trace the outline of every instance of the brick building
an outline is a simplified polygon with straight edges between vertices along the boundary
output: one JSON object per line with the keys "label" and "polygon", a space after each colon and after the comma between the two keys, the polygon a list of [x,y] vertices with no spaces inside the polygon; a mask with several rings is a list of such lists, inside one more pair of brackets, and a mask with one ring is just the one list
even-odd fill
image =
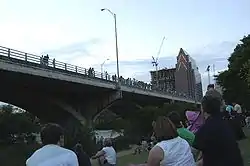
{"label": "brick building", "polygon": [[198,68],[194,59],[185,51],[181,48],[177,57],[176,71],[175,76],[175,83],[176,91],[180,93],[184,93],[191,97],[196,99],[197,100],[201,100],[202,96],[203,96],[202,87],[201,75],[200,74]]}
{"label": "brick building", "polygon": [[[159,85],[158,87],[163,90],[175,91],[175,68],[170,68],[172,69],[164,69],[158,70],[158,85]],[[151,75],[151,84],[155,86],[157,85],[157,75],[156,71],[150,71]]]}
{"label": "brick building", "polygon": [[[194,98],[198,101],[203,97],[201,76],[195,61],[188,53],[181,48],[177,57],[177,59],[176,68],[158,70],[158,87],[161,89],[175,91],[178,93]],[[156,71],[151,71],[151,82],[153,86],[157,86],[157,75]]]}

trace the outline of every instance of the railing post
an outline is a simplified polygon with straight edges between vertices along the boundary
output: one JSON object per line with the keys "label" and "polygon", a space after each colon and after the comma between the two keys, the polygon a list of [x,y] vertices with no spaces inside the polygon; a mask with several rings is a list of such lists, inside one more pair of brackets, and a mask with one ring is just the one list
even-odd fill
{"label": "railing post", "polygon": [[8,49],[8,56],[10,59],[10,49]]}
{"label": "railing post", "polygon": [[67,64],[65,62],[65,70],[67,70]]}
{"label": "railing post", "polygon": [[27,63],[27,53],[25,53],[25,60]]}
{"label": "railing post", "polygon": [[75,66],[75,70],[76,74],[78,71],[77,70],[77,66]]}

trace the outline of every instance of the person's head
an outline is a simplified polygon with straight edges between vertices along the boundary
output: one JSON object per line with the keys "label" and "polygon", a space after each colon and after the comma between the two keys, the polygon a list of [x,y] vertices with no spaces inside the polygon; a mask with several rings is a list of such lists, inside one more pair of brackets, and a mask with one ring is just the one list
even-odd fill
{"label": "person's head", "polygon": [[82,153],[83,152],[83,148],[81,144],[79,143],[77,143],[74,148],[74,151],[77,153]]}
{"label": "person's head", "polygon": [[177,137],[178,135],[176,128],[169,118],[168,118],[164,116],[159,116],[153,125],[153,129],[155,134],[155,136],[158,141],[169,140]]}
{"label": "person's head", "polygon": [[214,84],[210,84],[207,86],[207,90],[215,89],[214,88]]}
{"label": "person's head", "polygon": [[211,96],[207,95],[209,96],[204,96],[202,99],[201,103],[202,107],[202,110],[205,116],[212,116],[216,115],[220,113],[221,106],[221,102],[218,98]]}
{"label": "person's head", "polygon": [[112,146],[112,142],[111,138],[105,138],[104,142],[104,146],[107,147],[111,147]]}
{"label": "person's head", "polygon": [[236,104],[236,102],[231,103],[233,104],[234,107]]}
{"label": "person's head", "polygon": [[41,140],[44,146],[45,145],[52,144],[56,144],[62,146],[64,145],[64,138],[63,129],[57,124],[51,123],[49,123],[45,125],[42,129],[40,134],[41,136]]}
{"label": "person's head", "polygon": [[181,123],[181,119],[179,114],[176,112],[170,112],[168,115],[168,117],[175,126],[177,128],[181,128],[182,127]]}

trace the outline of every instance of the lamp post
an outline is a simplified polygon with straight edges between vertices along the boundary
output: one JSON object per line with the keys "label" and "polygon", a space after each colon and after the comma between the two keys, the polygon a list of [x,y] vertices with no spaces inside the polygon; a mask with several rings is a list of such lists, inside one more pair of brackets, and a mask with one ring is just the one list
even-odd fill
{"label": "lamp post", "polygon": [[117,63],[116,61],[117,65],[117,74],[118,80],[117,78],[118,82],[118,86],[120,86],[120,81],[119,77],[120,79],[119,72],[119,65],[118,50],[118,46],[117,37],[117,33],[116,18],[116,14],[114,13],[110,10],[106,8],[102,8],[104,9],[101,9],[101,11],[107,11],[112,15],[114,19],[115,33],[115,40],[116,44],[115,42],[116,46],[116,59]]}
{"label": "lamp post", "polygon": [[101,65],[101,75],[103,79],[103,65],[106,64],[104,63],[110,59],[105,59]]}

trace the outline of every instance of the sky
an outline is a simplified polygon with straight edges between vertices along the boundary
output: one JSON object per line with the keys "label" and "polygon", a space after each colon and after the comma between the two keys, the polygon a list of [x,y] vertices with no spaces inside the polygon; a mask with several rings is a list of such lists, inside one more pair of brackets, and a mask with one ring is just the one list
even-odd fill
{"label": "sky", "polygon": [[227,60],[236,45],[243,36],[250,33],[250,12],[249,8],[250,4],[249,0],[155,0],[52,0],[0,0],[0,45],[22,51],[39,55],[47,53],[56,60],[88,68],[92,66],[96,70],[100,71],[101,64],[107,59],[103,69],[109,73],[116,73],[115,39],[114,30],[114,20],[111,14],[106,11],[101,12],[100,8],[107,8],[116,13],[117,19],[118,40],[120,71],[120,75],[127,77],[131,77],[148,82],[150,81],[150,76],[149,71],[154,69],[151,62],[152,56],[156,57],[163,37],[164,35],[166,38],[159,56],[159,68],[170,68],[175,66],[176,57],[181,47],[190,54],[196,61],[202,75],[203,87],[206,87],[208,83],[208,77],[205,71],[208,65],[215,65],[216,72],[227,69]]}

